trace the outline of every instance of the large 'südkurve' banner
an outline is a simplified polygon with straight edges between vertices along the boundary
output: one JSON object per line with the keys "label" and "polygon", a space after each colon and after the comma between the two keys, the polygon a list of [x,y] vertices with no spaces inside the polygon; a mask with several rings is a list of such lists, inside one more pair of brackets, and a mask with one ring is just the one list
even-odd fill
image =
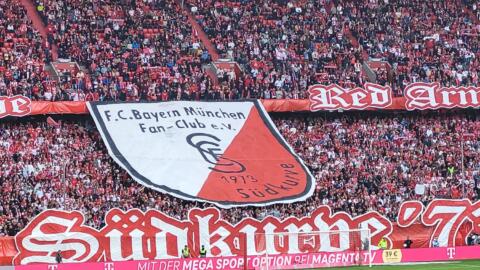
{"label": "large 's\u00fcdkurve' banner", "polygon": [[[412,247],[430,247],[434,238],[438,239],[440,247],[447,247],[465,245],[467,236],[472,232],[480,232],[480,201],[474,203],[466,200],[434,200],[425,208],[420,201],[410,201],[402,204],[397,218],[397,223],[393,223],[377,212],[371,212],[355,217],[343,212],[333,213],[328,206],[321,206],[309,216],[300,218],[292,217],[283,220],[270,216],[260,220],[247,218],[234,225],[221,218],[219,210],[215,208],[190,210],[187,220],[177,220],[157,210],[142,211],[137,209],[128,210],[112,209],[105,215],[105,226],[99,231],[85,224],[85,217],[78,211],[69,212],[56,210],[46,210],[31,221],[15,238],[18,252],[13,264],[54,263],[57,250],[62,250],[65,262],[82,262],[165,259],[178,258],[183,247],[188,244],[195,258],[202,244],[209,252],[208,256],[243,256],[246,252],[252,256],[265,254],[266,250],[269,255],[327,252],[340,252],[351,248],[355,239],[347,237],[340,242],[337,235],[325,236],[300,237],[296,232],[306,232],[340,230],[344,231],[361,228],[370,228],[372,247],[374,251],[380,239],[386,237],[389,248],[400,248],[408,235],[413,242]],[[275,237],[264,237],[258,240],[258,234],[270,235],[277,232],[291,232],[281,241]],[[362,239],[367,236],[361,235]]]}
{"label": "large 's\u00fcdkurve' banner", "polygon": [[[309,88],[309,99],[302,100],[288,99],[278,99],[260,100],[268,112],[286,112],[332,110],[372,110],[376,109],[387,110],[417,110],[449,108],[480,108],[480,87],[442,87],[437,83],[413,83],[407,86],[402,97],[393,97],[391,88],[371,83],[366,83],[363,88],[346,89],[336,85],[314,85]],[[0,117],[49,114],[88,114],[86,102],[82,101],[51,102],[47,101],[31,101],[27,98],[20,96],[0,97]]]}
{"label": "large 's\u00fcdkurve' banner", "polygon": [[89,103],[88,107],[112,158],[138,182],[148,187],[183,199],[210,202],[224,208],[236,206],[263,205],[301,201],[312,195],[315,187],[314,178],[300,159],[280,134],[260,102],[256,100],[233,102],[198,102],[184,101],[149,103]]}

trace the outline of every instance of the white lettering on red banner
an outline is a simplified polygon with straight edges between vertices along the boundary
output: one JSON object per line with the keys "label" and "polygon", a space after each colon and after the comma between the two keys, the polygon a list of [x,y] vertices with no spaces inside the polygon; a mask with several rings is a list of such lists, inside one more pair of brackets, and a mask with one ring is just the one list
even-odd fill
{"label": "white lettering on red banner", "polygon": [[18,96],[6,97],[1,97],[0,95],[0,118],[3,118],[9,116],[17,116],[15,117],[24,116],[30,114],[31,110],[31,100],[28,98],[23,96],[17,95]]}
{"label": "white lettering on red banner", "polygon": [[[242,256],[246,253],[252,256],[263,256],[267,251],[270,257],[276,254],[317,253],[326,251],[337,252],[347,250],[351,245],[349,237],[343,239],[341,244],[333,238],[314,236],[308,245],[301,245],[299,236],[290,235],[280,242],[267,234],[274,232],[309,232],[335,230],[349,230],[368,227],[371,231],[371,241],[373,250],[383,236],[390,241],[388,246],[392,247],[392,239],[404,239],[406,230],[419,224],[413,224],[412,220],[420,220],[424,230],[429,231],[427,247],[432,239],[436,237],[442,247],[465,244],[465,239],[472,230],[478,233],[479,227],[478,213],[480,212],[480,202],[472,203],[466,200],[434,200],[424,209],[416,202],[407,202],[401,205],[398,220],[402,228],[394,224],[377,212],[370,212],[360,216],[352,217],[344,212],[332,213],[328,206],[320,206],[311,216],[298,219],[293,217],[282,220],[270,216],[260,221],[248,217],[237,224],[233,225],[222,219],[218,209],[193,209],[189,212],[188,219],[181,221],[170,217],[156,210],[142,211],[134,209],[125,212],[119,209],[110,209],[105,218],[105,226],[100,230],[96,230],[84,224],[84,218],[81,213],[52,210],[47,210],[36,217],[15,237],[18,253],[14,260],[14,264],[55,263],[55,253],[59,250],[64,251],[64,262],[82,262],[171,259],[179,257],[181,249],[186,245],[190,247],[193,255],[197,257],[200,246],[204,245],[209,252],[209,256]],[[470,229],[462,233],[462,238],[458,240],[459,228],[465,225]],[[267,235],[259,242],[258,234]],[[409,235],[416,243],[415,235]],[[397,232],[398,227],[405,231]]]}
{"label": "white lettering on red banner", "polygon": [[480,87],[442,87],[437,83],[414,83],[409,85],[405,89],[405,94],[406,102],[405,106],[407,110],[417,110],[447,108],[457,108],[480,107]]}
{"label": "white lettering on red banner", "polygon": [[[257,234],[262,233],[291,231],[294,227],[303,228],[307,226],[313,230],[335,229],[340,224],[347,230],[363,227],[371,229],[372,241],[377,242],[383,237],[388,236],[392,230],[391,222],[376,212],[371,212],[354,218],[345,213],[332,214],[329,207],[321,206],[310,216],[299,219],[293,218],[281,221],[273,217],[267,217],[263,221],[247,218],[235,225],[229,223],[221,219],[219,210],[213,208],[205,209],[192,209],[189,213],[189,219],[184,221],[175,220],[156,210],[142,211],[134,209],[125,212],[119,209],[113,209],[108,212],[105,219],[106,226],[99,231],[84,225],[84,217],[78,212],[66,212],[54,210],[47,210],[38,216],[16,236],[15,241],[19,252],[14,260],[15,264],[43,263],[54,262],[56,252],[60,250],[64,251],[64,262],[88,262],[101,260],[110,261],[168,259],[179,257],[181,249],[186,245],[190,246],[193,254],[198,254],[199,246],[204,245],[211,256],[242,256],[246,249],[249,255],[263,255],[266,251],[270,254],[330,251],[342,250],[329,243],[315,240],[315,244],[307,250],[298,248],[301,239],[289,238],[298,242],[284,245],[272,240],[258,241]],[[345,247],[349,247],[350,243],[344,243]]]}
{"label": "white lettering on red banner", "polygon": [[[329,110],[360,110],[372,108],[380,109],[391,108],[393,101],[391,87],[370,83],[366,83],[364,88],[360,88],[346,89],[334,84],[326,86],[320,85],[314,85],[309,88],[310,111]],[[475,108],[480,107],[480,87],[468,86],[470,87],[441,87],[439,83],[424,83],[418,82],[407,85],[404,91],[405,100],[400,103],[400,100],[396,101],[394,109],[421,110],[430,109],[453,108]]]}
{"label": "white lettering on red banner", "polygon": [[360,110],[368,108],[385,108],[391,105],[393,100],[392,97],[392,92],[390,87],[384,87],[380,85],[370,83],[366,83],[364,88],[360,88],[346,89],[334,84],[328,86],[318,85],[314,85],[309,88],[310,111],[329,110]]}

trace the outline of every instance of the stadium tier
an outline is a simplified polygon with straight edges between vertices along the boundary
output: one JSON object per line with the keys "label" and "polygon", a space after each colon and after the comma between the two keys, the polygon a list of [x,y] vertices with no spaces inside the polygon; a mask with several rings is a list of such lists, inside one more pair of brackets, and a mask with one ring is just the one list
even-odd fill
{"label": "stadium tier", "polygon": [[[35,2],[37,10],[44,23],[38,22],[34,25],[45,32],[43,44],[26,16],[26,12],[18,2],[9,0],[1,2],[10,7],[4,9],[3,30],[5,38],[2,47],[4,54],[3,68],[9,75],[2,72],[6,84],[0,90],[2,94],[23,94],[37,100],[121,100],[232,99],[244,97],[259,98],[308,98],[307,87],[317,83],[327,85],[333,83],[346,87],[362,86],[368,80],[391,86],[395,95],[400,96],[406,85],[415,82],[438,82],[445,86],[459,86],[478,85],[479,56],[479,24],[477,4],[473,1],[366,1],[281,1],[183,1],[184,7],[172,0],[134,2],[109,0],[100,2],[43,0]],[[59,82],[47,73],[42,73],[44,65],[52,60],[50,46],[55,47],[59,57],[77,61],[83,68],[61,73]],[[234,71],[215,65],[214,71],[201,67],[214,62],[219,55],[237,62],[240,69]],[[14,2],[17,7],[14,12],[10,11],[14,6],[9,3]]]}
{"label": "stadium tier", "polygon": [[[222,216],[234,224],[246,217],[261,218],[273,213],[280,218],[307,216],[321,205],[330,205],[334,211],[344,211],[355,216],[374,210],[395,221],[401,203],[408,200],[419,200],[427,204],[434,198],[457,199],[463,197],[461,188],[462,166],[460,128],[464,128],[463,132],[471,135],[464,138],[464,171],[467,178],[478,182],[479,150],[480,120],[474,112],[439,113],[419,115],[412,113],[384,114],[383,113],[359,113],[316,115],[275,115],[275,124],[285,138],[306,163],[317,180],[316,194],[304,203],[274,206],[267,208],[236,208],[222,211]],[[50,126],[41,118],[24,119],[1,123],[2,183],[2,234],[13,236],[27,224],[35,215],[48,208],[59,208],[65,210],[79,210],[87,215],[87,224],[100,229],[106,212],[115,206],[123,209],[138,208],[145,210],[151,208],[160,210],[178,219],[186,219],[189,209],[199,204],[185,202],[141,186],[133,181],[126,171],[118,167],[109,156],[99,133],[90,119],[82,117],[77,120],[64,120],[58,128]],[[472,181],[467,189],[467,197],[473,200],[478,197]],[[415,185],[422,185],[426,190],[422,196],[415,193]]]}
{"label": "stadium tier", "polygon": [[373,0],[365,1],[333,0],[228,0],[224,1],[172,0],[0,0],[0,270],[75,269],[79,267],[107,270],[121,269],[301,269],[410,262],[479,259],[480,234],[480,86],[480,14],[477,0],[426,1]]}

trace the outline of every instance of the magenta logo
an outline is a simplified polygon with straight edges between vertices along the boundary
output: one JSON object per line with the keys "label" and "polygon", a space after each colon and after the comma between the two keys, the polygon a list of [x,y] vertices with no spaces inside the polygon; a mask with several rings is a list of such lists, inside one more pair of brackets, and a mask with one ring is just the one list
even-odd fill
{"label": "magenta logo", "polygon": [[110,262],[108,263],[104,263],[104,270],[114,270],[114,263]]}
{"label": "magenta logo", "polygon": [[453,247],[449,247],[451,248],[447,248],[447,255],[449,259],[453,259],[455,256],[455,248]]}

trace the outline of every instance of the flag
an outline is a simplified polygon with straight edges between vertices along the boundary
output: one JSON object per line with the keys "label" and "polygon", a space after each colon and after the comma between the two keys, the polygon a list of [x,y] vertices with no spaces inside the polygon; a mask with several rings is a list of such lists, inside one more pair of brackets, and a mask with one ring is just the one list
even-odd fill
{"label": "flag", "polygon": [[223,208],[303,201],[313,193],[315,186],[314,179],[300,158],[287,143],[276,128],[260,102],[256,100],[236,102],[198,102],[186,101],[153,103],[149,102],[115,103],[89,102],[88,107],[112,158],[130,174],[134,180],[147,187],[184,199],[214,203]]}
{"label": "flag", "polygon": [[49,126],[55,127],[59,127],[60,125],[60,123],[56,121],[52,118],[49,116],[46,121]]}
{"label": "flag", "polygon": [[199,35],[197,30],[192,24],[192,35],[196,38],[198,38],[198,34]]}

